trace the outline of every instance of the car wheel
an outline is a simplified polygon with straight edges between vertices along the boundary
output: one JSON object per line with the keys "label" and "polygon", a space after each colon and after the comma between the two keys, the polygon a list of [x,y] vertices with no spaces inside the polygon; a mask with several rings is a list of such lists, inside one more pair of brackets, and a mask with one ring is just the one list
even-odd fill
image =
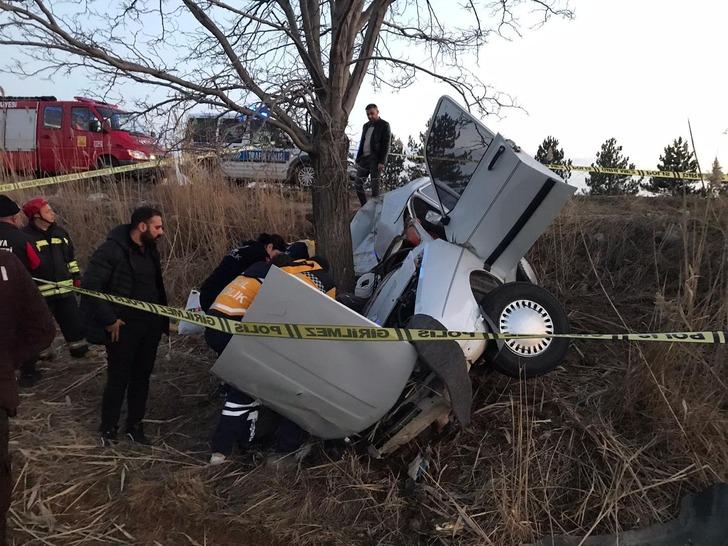
{"label": "car wheel", "polygon": [[293,182],[300,187],[308,188],[314,185],[313,184],[315,179],[315,172],[313,167],[308,163],[300,163],[295,169],[293,175]]}
{"label": "car wheel", "polygon": [[119,161],[115,157],[111,156],[102,156],[97,159],[97,168],[100,169],[119,166]]}
{"label": "car wheel", "polygon": [[[527,282],[514,282],[501,285],[485,296],[481,302],[481,307],[499,333],[548,334],[569,332],[569,324],[565,311],[556,299],[545,289]],[[496,343],[490,342],[486,351],[486,358],[497,371],[512,377],[536,377],[550,372],[562,362],[569,348],[570,340],[559,338],[538,338],[534,339],[514,339]]]}

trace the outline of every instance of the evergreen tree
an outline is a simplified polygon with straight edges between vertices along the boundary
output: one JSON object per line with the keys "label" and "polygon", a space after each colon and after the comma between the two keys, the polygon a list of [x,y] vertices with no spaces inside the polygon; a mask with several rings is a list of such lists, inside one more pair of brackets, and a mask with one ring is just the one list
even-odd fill
{"label": "evergreen tree", "polygon": [[[426,166],[424,158],[424,145],[422,140],[416,140],[411,134],[408,138],[407,149],[408,160],[405,169],[407,176],[405,177],[409,180],[413,180],[420,177],[428,176],[428,172]],[[422,138],[422,133],[419,134]]]}
{"label": "evergreen tree", "polygon": [[[559,140],[552,136],[547,136],[539,147],[535,156],[537,161],[545,165],[559,165],[572,166],[572,159],[565,160],[565,154],[563,148],[559,148]],[[560,170],[552,169],[567,182],[571,175],[571,170]]]}
{"label": "evergreen tree", "polygon": [[715,195],[727,193],[728,189],[727,184],[724,180],[724,174],[721,166],[716,156],[713,162],[711,172],[708,178],[711,194]]}
{"label": "evergreen tree", "polygon": [[[688,142],[680,137],[664,148],[664,155],[660,155],[660,162],[657,167],[659,171],[684,172],[698,172],[698,164],[692,152],[688,150]],[[695,180],[657,177],[652,177],[648,183],[643,185],[643,189],[655,194],[666,194],[675,196],[679,196],[695,192],[693,185]]]}
{"label": "evergreen tree", "polygon": [[405,166],[407,180],[413,180],[417,178],[429,175],[424,157],[426,137],[429,129],[430,122],[428,119],[424,132],[420,132],[417,140],[411,135],[408,137],[407,150],[408,159]]}
{"label": "evergreen tree", "polygon": [[[589,189],[588,193],[592,195],[620,195],[624,194],[633,195],[639,191],[640,181],[634,180],[632,176],[626,175],[598,173],[590,173],[585,182]],[[622,146],[617,144],[615,138],[610,138],[603,143],[600,151],[596,153],[597,158],[591,167],[634,169],[635,165],[629,162],[629,157],[622,154]]]}
{"label": "evergreen tree", "polygon": [[404,147],[402,141],[398,138],[393,136],[391,142],[389,154],[385,168],[380,183],[380,190],[382,193],[394,189],[403,185],[405,175],[404,164],[405,166]]}

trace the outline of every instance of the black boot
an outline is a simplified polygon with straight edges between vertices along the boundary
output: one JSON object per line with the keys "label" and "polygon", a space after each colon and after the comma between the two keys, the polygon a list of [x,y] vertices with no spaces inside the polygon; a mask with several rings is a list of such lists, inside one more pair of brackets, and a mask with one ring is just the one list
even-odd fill
{"label": "black boot", "polygon": [[140,444],[145,445],[151,445],[151,443],[144,433],[142,423],[138,423],[136,424],[127,426],[126,434],[131,442]]}
{"label": "black boot", "polygon": [[86,357],[89,350],[88,344],[84,340],[73,342],[68,344],[68,346],[71,357],[76,358],[82,358]]}
{"label": "black boot", "polygon": [[101,443],[102,447],[108,447],[114,445],[118,443],[117,432],[117,427],[110,427],[112,428],[102,429],[100,434],[101,438]]}
{"label": "black boot", "polygon": [[29,388],[34,386],[40,381],[42,377],[42,372],[34,368],[30,370],[22,370],[18,378],[18,386],[22,388]]}

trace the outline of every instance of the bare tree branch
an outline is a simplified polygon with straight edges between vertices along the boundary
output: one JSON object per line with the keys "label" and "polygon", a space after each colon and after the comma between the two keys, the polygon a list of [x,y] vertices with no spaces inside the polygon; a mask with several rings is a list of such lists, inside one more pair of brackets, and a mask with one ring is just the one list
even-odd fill
{"label": "bare tree branch", "polygon": [[126,83],[154,85],[152,93],[137,101],[139,115],[156,114],[179,123],[192,108],[211,105],[221,116],[225,111],[255,116],[254,102],[264,102],[271,114],[266,123],[285,131],[300,150],[307,152],[319,176],[312,192],[315,225],[322,249],[330,254],[337,276],[347,279],[351,272],[351,250],[348,246],[349,205],[346,169],[347,137],[344,131],[362,85],[368,80],[377,88],[397,90],[412,85],[423,74],[449,85],[468,107],[489,111],[513,105],[508,98],[489,87],[465,67],[478,66],[477,57],[492,32],[507,37],[531,25],[540,26],[553,17],[572,17],[567,0],[463,0],[456,2],[421,0],[185,0],[177,4],[160,0],[127,0],[121,5],[95,0],[67,0],[59,8],[47,0],[0,0],[0,47],[6,48],[7,70],[20,75],[82,75],[103,94],[126,99],[121,90]]}
{"label": "bare tree branch", "polygon": [[[387,11],[393,0],[374,0],[367,10],[371,9],[369,19],[366,26],[366,31],[361,48],[359,57],[344,94],[343,108],[348,116],[353,108],[357,96],[367,71],[369,63],[369,57],[373,52],[380,34],[380,29]],[[363,18],[367,12],[361,16]]]}

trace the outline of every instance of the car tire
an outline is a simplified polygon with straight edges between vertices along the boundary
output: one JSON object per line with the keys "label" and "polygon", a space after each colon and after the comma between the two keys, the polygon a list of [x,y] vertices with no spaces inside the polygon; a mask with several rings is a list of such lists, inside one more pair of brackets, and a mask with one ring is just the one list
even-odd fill
{"label": "car tire", "polygon": [[112,156],[102,156],[97,159],[97,169],[100,169],[119,166],[119,160]]}
{"label": "car tire", "polygon": [[313,186],[315,179],[315,172],[312,166],[309,162],[301,162],[293,169],[291,180],[294,185],[303,188],[309,188]]}
{"label": "car tire", "polygon": [[[559,302],[545,289],[527,282],[514,282],[499,286],[481,300],[481,308],[499,333],[569,333],[568,317]],[[570,346],[570,340],[561,338],[541,338],[532,340],[528,339],[505,340],[501,342],[489,342],[486,351],[486,360],[497,371],[508,376],[530,378],[546,374],[562,363]]]}

